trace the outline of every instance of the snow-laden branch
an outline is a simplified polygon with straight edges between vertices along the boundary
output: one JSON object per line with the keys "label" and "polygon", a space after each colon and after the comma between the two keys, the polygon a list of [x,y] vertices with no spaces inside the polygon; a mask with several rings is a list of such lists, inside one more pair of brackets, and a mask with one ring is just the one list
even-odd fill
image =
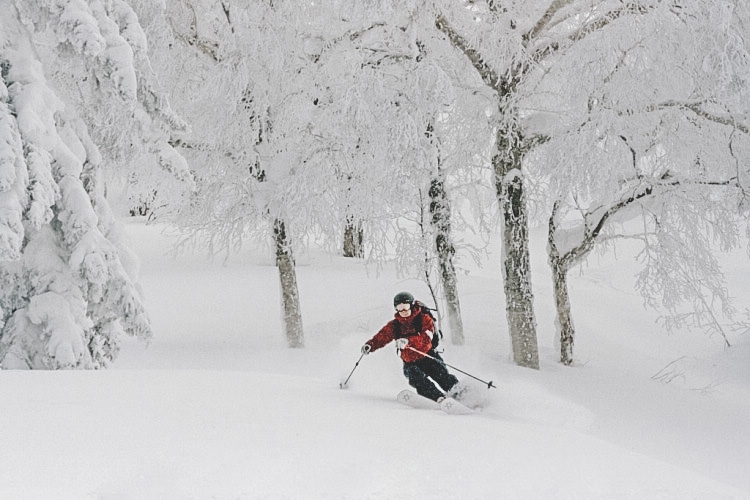
{"label": "snow-laden branch", "polygon": [[530,42],[535,41],[542,31],[546,29],[556,14],[565,7],[571,4],[575,0],[555,0],[548,8],[542,16],[537,22],[534,27],[522,36],[524,46],[528,46]]}
{"label": "snow-laden branch", "polygon": [[[627,3],[620,8],[611,10],[600,17],[595,17],[591,20],[581,25],[580,28],[562,40],[553,41],[544,46],[534,50],[531,56],[531,61],[538,63],[547,57],[583,40],[593,34],[601,31],[617,20],[629,14],[644,15],[654,8],[638,4]],[[557,0],[552,5],[532,31],[527,33],[526,44],[535,39],[541,38],[543,28],[546,27],[550,20],[544,17],[552,10],[552,16],[560,9],[570,3],[563,0]],[[556,4],[560,4],[559,8],[555,9]]]}
{"label": "snow-laden branch", "polygon": [[[206,39],[199,34],[197,24],[198,18],[192,5],[188,1],[187,8],[190,11],[191,17],[188,34],[182,33],[175,24],[174,19],[170,16],[169,21],[172,32],[176,39],[191,47],[195,47],[200,53],[206,56],[215,62],[221,62],[223,58],[219,50],[219,44],[217,41]],[[227,20],[229,23],[229,17],[227,14]]]}
{"label": "snow-laden branch", "polygon": [[[633,204],[637,201],[649,196],[653,193],[654,186],[648,185],[638,191],[632,193],[623,199],[608,207],[597,211],[601,214],[596,216],[592,213],[587,214],[584,218],[586,222],[585,228],[579,244],[567,250],[560,258],[561,262],[565,267],[569,267],[586,256],[592,250],[602,231],[607,221],[620,211]],[[550,236],[555,234],[558,203],[556,203],[550,218]],[[593,226],[587,223],[591,218],[595,219]]]}
{"label": "snow-laden branch", "polygon": [[730,114],[724,115],[719,115],[708,111],[703,108],[704,102],[694,102],[686,101],[671,100],[646,106],[646,111],[650,112],[662,110],[669,108],[677,108],[689,111],[700,117],[709,121],[723,125],[729,126],[745,134],[750,134],[750,127],[747,125],[738,121],[736,117]]}
{"label": "snow-laden branch", "polygon": [[[665,189],[683,186],[731,187],[742,188],[738,178],[732,178],[720,180],[703,180],[699,179],[681,180],[674,178],[666,171],[657,181],[637,188],[620,200],[606,207],[600,207],[584,214],[585,227],[579,244],[566,250],[564,254],[560,256],[561,262],[566,266],[571,266],[586,256],[600,237],[607,222],[620,212],[639,201],[653,195],[663,194]],[[557,231],[556,220],[560,204],[555,202],[550,220],[551,235]]]}
{"label": "snow-laden branch", "polygon": [[500,95],[505,94],[501,88],[502,80],[499,76],[489,65],[478,51],[471,47],[469,43],[451,26],[443,15],[439,15],[436,20],[436,25],[438,29],[446,35],[454,46],[463,52],[477,71],[485,84],[496,91]]}

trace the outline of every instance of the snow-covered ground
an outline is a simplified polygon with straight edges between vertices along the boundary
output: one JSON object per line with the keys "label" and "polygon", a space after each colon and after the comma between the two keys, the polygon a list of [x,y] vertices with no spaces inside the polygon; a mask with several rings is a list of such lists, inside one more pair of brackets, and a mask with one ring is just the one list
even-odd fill
{"label": "snow-covered ground", "polygon": [[[654,323],[655,315],[644,310],[632,286],[635,266],[626,252],[590,260],[582,276],[574,270],[571,282],[574,318],[578,333],[575,368],[556,363],[551,286],[543,252],[543,233],[536,234],[532,251],[542,368],[538,371],[518,368],[510,361],[497,247],[483,269],[472,268],[459,282],[467,341],[461,348],[444,341],[446,362],[498,385],[491,391],[477,383],[474,391],[485,400],[482,413],[463,417],[405,407],[393,399],[407,385],[394,349],[388,347],[363,358],[345,391],[338,388],[359,358],[359,347],[392,316],[391,296],[407,289],[423,299],[430,298],[421,282],[399,279],[389,267],[378,273],[357,261],[311,253],[297,258],[307,347],[296,350],[287,349],[281,331],[277,272],[269,255],[250,249],[224,262],[199,255],[167,256],[172,237],[138,220],[125,227],[133,248],[142,260],[141,280],[156,334],[149,346],[128,340],[112,370],[81,372],[1,372],[0,387],[4,403],[0,415],[0,499],[65,499],[462,498],[617,498],[750,498],[750,335],[735,335],[732,349],[725,349],[720,338],[689,331],[667,335]],[[750,297],[747,257],[740,252],[727,260],[731,282],[742,310]]]}

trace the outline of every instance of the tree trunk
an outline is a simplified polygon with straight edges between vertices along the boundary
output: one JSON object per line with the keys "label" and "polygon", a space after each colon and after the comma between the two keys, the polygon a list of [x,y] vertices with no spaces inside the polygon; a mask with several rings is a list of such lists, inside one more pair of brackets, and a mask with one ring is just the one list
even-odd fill
{"label": "tree trunk", "polygon": [[572,314],[567,281],[568,271],[574,264],[591,252],[605,224],[610,217],[634,203],[653,194],[653,186],[644,186],[621,198],[606,209],[600,207],[598,218],[591,213],[587,214],[586,219],[583,223],[585,229],[579,241],[561,255],[560,250],[557,246],[557,220],[560,202],[554,202],[548,226],[548,257],[553,277],[553,288],[555,296],[557,320],[559,329],[560,355],[560,362],[565,365],[573,364],[573,354],[575,331],[572,319]]}
{"label": "tree trunk", "polygon": [[451,237],[450,205],[444,187],[444,181],[438,164],[438,174],[431,182],[429,192],[430,202],[429,206],[431,217],[431,223],[435,231],[435,246],[447,308],[447,312],[452,344],[457,345],[464,345],[463,325],[461,316],[457,285],[457,278],[453,259],[455,252]]}
{"label": "tree trunk", "polygon": [[567,281],[568,273],[568,268],[562,262],[561,258],[551,258],[550,264],[552,269],[553,279],[553,287],[555,300],[558,329],[559,327],[560,357],[561,363],[565,365],[571,365],[573,361],[574,336],[575,332],[572,320],[570,300]]}
{"label": "tree trunk", "polygon": [[503,240],[504,260],[504,284],[506,299],[506,310],[515,364],[521,366],[538,369],[539,365],[538,350],[531,281],[528,234],[528,214],[526,208],[522,173],[521,168],[523,156],[522,141],[517,132],[500,129],[497,135],[497,153],[493,158],[493,163],[497,194],[502,209],[504,224]]}
{"label": "tree trunk", "polygon": [[282,300],[282,321],[289,347],[295,348],[304,347],[304,339],[295,264],[291,248],[286,233],[284,220],[276,219],[273,228],[276,247],[276,263],[279,271]]}
{"label": "tree trunk", "polygon": [[349,216],[348,215],[344,232],[343,251],[343,256],[351,258],[364,258],[363,235],[363,230],[361,224],[355,221],[353,217]]}
{"label": "tree trunk", "polygon": [[573,351],[575,330],[572,322],[571,307],[567,280],[569,267],[569,253],[561,257],[557,244],[557,225],[556,221],[558,209],[558,203],[554,203],[549,221],[548,230],[548,252],[549,262],[552,272],[554,298],[555,298],[557,325],[559,332],[560,362],[565,365],[571,365],[573,361]]}

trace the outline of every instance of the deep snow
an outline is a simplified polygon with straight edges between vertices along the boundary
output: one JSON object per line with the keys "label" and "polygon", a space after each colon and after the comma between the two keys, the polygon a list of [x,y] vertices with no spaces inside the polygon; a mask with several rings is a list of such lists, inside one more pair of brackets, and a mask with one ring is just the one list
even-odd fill
{"label": "deep snow", "polygon": [[[168,256],[173,235],[137,219],[125,227],[132,247],[142,260],[141,281],[156,334],[149,346],[128,339],[113,369],[89,372],[1,372],[0,385],[5,404],[0,412],[0,497],[18,499],[493,498],[750,498],[750,337],[738,334],[731,338],[734,346],[725,350],[721,339],[693,331],[664,334],[633,289],[634,261],[625,248],[614,256],[595,257],[571,276],[573,312],[578,334],[574,368],[556,363],[551,288],[543,251],[544,235],[536,232],[532,254],[542,368],[535,372],[510,363],[497,246],[481,270],[471,265],[459,282],[467,343],[459,348],[444,340],[446,361],[499,386],[489,391],[476,382],[474,392],[485,400],[482,413],[463,417],[405,407],[394,398],[406,385],[395,350],[389,346],[364,358],[344,391],[338,388],[359,359],[359,347],[391,317],[391,295],[405,289],[429,299],[423,283],[401,279],[388,266],[379,273],[357,261],[311,253],[296,257],[307,344],[304,349],[287,349],[281,331],[277,272],[270,254],[250,248],[224,262],[199,255]],[[750,299],[746,254],[740,252],[725,259],[740,308]]]}

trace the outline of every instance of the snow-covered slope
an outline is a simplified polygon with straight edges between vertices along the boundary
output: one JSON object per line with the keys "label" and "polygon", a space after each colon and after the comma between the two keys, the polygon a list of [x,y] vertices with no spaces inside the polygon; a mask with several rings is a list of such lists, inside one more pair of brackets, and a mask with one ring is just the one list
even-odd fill
{"label": "snow-covered slope", "polygon": [[696,331],[667,336],[658,329],[631,289],[633,267],[628,259],[591,261],[584,275],[572,279],[574,313],[579,334],[576,367],[563,367],[555,362],[551,301],[543,256],[535,254],[535,288],[542,358],[541,371],[518,368],[509,361],[500,276],[495,261],[462,277],[460,284],[468,344],[458,348],[445,341],[445,361],[498,385],[492,391],[476,383],[473,389],[484,401],[484,410],[473,416],[456,416],[404,407],[394,397],[406,385],[395,350],[388,347],[363,358],[346,390],[338,389],[359,358],[359,347],[391,316],[390,296],[404,288],[427,298],[423,284],[397,278],[388,268],[378,275],[358,262],[313,254],[297,258],[307,346],[298,350],[287,349],[281,334],[277,274],[270,257],[252,249],[223,263],[200,256],[168,257],[170,238],[157,227],[134,221],[126,229],[142,262],[142,282],[156,335],[149,347],[129,340],[113,369],[93,372],[2,372],[0,388],[5,400],[1,414],[0,491],[1,498],[128,499],[382,498],[750,498],[747,464],[750,460],[750,341],[739,335],[731,351]]}

